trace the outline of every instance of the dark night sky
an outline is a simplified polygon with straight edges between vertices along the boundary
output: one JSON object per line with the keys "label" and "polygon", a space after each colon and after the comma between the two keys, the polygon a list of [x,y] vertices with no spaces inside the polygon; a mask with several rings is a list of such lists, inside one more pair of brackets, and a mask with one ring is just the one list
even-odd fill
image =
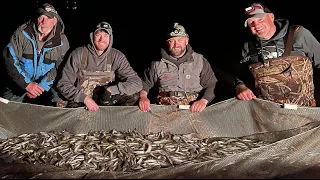
{"label": "dark night sky", "polygon": [[[143,69],[149,65],[150,61],[159,55],[161,45],[163,44],[166,33],[168,29],[174,22],[178,22],[185,27],[190,37],[190,43],[195,51],[202,54],[207,58],[216,74],[219,81],[216,92],[217,97],[216,101],[223,100],[234,96],[234,87],[232,86],[231,65],[239,59],[242,42],[247,32],[243,25],[244,23],[244,9],[250,5],[254,1],[250,0],[218,1],[203,0],[177,1],[124,1],[119,0],[115,1],[107,0],[77,0],[78,10],[67,10],[59,5],[59,1],[52,0],[44,2],[50,2],[56,7],[66,26],[66,34],[70,42],[72,49],[85,43],[88,39],[91,28],[101,21],[106,21],[110,23],[114,32],[114,47],[118,49],[124,53],[135,70],[141,75]],[[299,5],[291,0],[260,0],[274,12],[276,18],[284,17],[289,19],[292,24],[301,24],[312,32],[316,38],[320,40],[319,11],[316,5],[316,1],[298,1]],[[4,48],[13,32],[19,25],[29,19],[36,9],[36,0],[29,0],[27,1],[7,1],[7,5],[2,5],[1,15],[2,19],[1,26],[1,42],[0,46],[1,50]]]}

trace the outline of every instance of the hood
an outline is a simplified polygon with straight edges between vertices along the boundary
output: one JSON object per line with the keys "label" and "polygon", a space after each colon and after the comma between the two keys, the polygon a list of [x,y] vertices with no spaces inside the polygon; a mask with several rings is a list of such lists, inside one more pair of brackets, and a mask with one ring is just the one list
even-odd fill
{"label": "hood", "polygon": [[258,41],[261,41],[263,45],[264,44],[267,44],[268,42],[275,41],[281,39],[286,35],[289,25],[289,21],[285,19],[279,19],[275,20],[276,31],[273,37],[268,40],[261,40],[260,38],[256,37]]}
{"label": "hood", "polygon": [[[59,15],[58,12],[57,14],[55,14],[56,19],[57,17],[57,23],[56,28],[60,34],[64,34],[65,29],[65,25],[62,19]],[[39,14],[35,14],[34,19],[32,19],[27,23],[30,24],[37,24],[37,19],[39,16]]]}
{"label": "hood", "polygon": [[[65,36],[64,29],[65,31],[65,26],[61,18],[58,14],[56,14],[57,22],[56,26],[54,28],[55,34],[52,38],[47,40],[47,42],[50,41],[50,43],[45,46],[47,47],[53,47],[61,45],[62,41],[62,36]],[[36,23],[37,25],[37,19],[38,17],[34,18],[36,19],[31,19],[27,22],[20,26],[30,37],[34,37],[36,39],[34,36],[37,34]]]}
{"label": "hood", "polygon": [[41,7],[39,7],[37,11],[34,15],[34,20],[35,24],[37,24],[37,20],[41,15],[45,15],[51,18],[55,17],[57,19],[57,23],[56,28],[60,34],[64,34],[65,28],[65,26],[60,16],[53,6],[52,5],[48,3],[44,3]]}
{"label": "hood", "polygon": [[101,29],[105,29],[100,27],[99,26],[98,24],[95,29],[91,32],[90,33],[90,42],[87,47],[88,47],[89,51],[91,51],[93,55],[99,59],[104,59],[110,51],[112,49],[113,41],[113,34],[111,25],[108,23],[104,22],[103,21],[104,25],[108,25],[109,27],[108,32],[110,36],[110,40],[109,45],[105,51],[99,56],[98,56],[96,48],[94,45],[93,39],[93,35],[96,30]]}
{"label": "hood", "polygon": [[285,49],[284,44],[284,37],[285,37],[289,27],[289,21],[284,19],[279,19],[275,20],[276,31],[274,35],[268,40],[261,40],[260,38],[256,37],[256,42],[255,46],[257,47],[257,53],[264,59],[276,58],[282,56],[282,53],[283,55]]}
{"label": "hood", "polygon": [[59,15],[59,14],[56,15],[57,21],[57,29],[59,26],[60,30],[60,34],[64,34],[65,28],[64,22],[63,21]]}

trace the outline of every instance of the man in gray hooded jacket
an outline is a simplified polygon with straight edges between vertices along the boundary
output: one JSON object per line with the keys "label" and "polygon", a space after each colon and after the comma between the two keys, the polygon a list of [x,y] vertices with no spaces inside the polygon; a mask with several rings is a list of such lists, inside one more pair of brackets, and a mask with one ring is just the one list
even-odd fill
{"label": "man in gray hooded jacket", "polygon": [[[237,97],[241,100],[250,100],[256,97],[257,93],[254,76],[249,70],[249,66],[255,63],[261,62],[265,60],[270,60],[284,56],[285,47],[288,37],[290,27],[288,19],[275,19],[274,15],[269,8],[260,3],[253,3],[251,6],[245,9],[246,16],[245,27],[248,27],[253,36],[245,42],[242,51],[242,57],[239,64],[237,65],[236,88]],[[293,56],[301,56],[308,57],[311,61],[313,67],[320,68],[320,44],[310,31],[301,26],[298,26],[295,31],[293,36],[292,49],[289,53]],[[301,73],[303,77],[310,73],[311,78],[307,77],[310,85],[312,84],[310,87],[306,87],[305,91],[310,91],[307,89],[313,89],[312,72],[312,68],[309,68]],[[275,89],[270,89],[270,91],[277,91],[281,94],[285,93],[290,90],[285,86],[281,86],[279,90]],[[290,92],[286,94],[289,98],[289,94],[299,94],[294,92]],[[274,79],[269,79],[268,83],[275,82]],[[301,87],[296,90],[301,92]],[[282,83],[277,81],[278,86]],[[301,80],[301,75],[297,77]],[[309,96],[314,96],[311,92]],[[293,67],[289,66],[287,70]],[[308,98],[313,99],[313,97],[305,97]],[[284,69],[282,73],[286,73]],[[290,77],[293,77],[292,72]],[[295,91],[292,88],[290,91]],[[312,106],[316,105],[313,102]],[[285,74],[283,77],[287,77]]]}
{"label": "man in gray hooded jacket", "polygon": [[56,78],[59,67],[63,60],[65,55],[69,49],[69,43],[64,31],[65,27],[62,20],[53,6],[47,3],[45,3],[38,9],[34,19],[30,20],[17,28],[3,52],[3,56],[5,61],[5,67],[7,71],[6,89],[3,97],[9,100],[14,101],[23,102],[46,105],[52,105],[61,99],[60,98],[54,88]]}
{"label": "man in gray hooded jacket", "polygon": [[71,53],[62,72],[61,78],[58,82],[57,86],[61,93],[69,102],[69,107],[74,107],[85,106],[90,111],[95,111],[99,109],[99,105],[134,105],[138,98],[137,94],[142,88],[142,82],[140,78],[130,65],[124,54],[112,47],[113,41],[113,35],[111,25],[105,22],[101,22],[95,27],[94,31],[90,33],[91,44],[77,48]]}
{"label": "man in gray hooded jacket", "polygon": [[146,112],[150,110],[150,101],[147,96],[151,88],[156,88],[156,103],[164,105],[190,105],[190,111],[194,113],[198,113],[204,110],[208,103],[213,100],[215,96],[214,91],[217,80],[209,62],[201,54],[194,52],[192,48],[189,44],[189,36],[186,32],[185,28],[177,23],[174,23],[173,28],[170,28],[166,42],[167,47],[161,49],[161,59],[152,62],[150,68],[146,69],[143,84],[143,89],[140,93],[139,107],[142,111]]}

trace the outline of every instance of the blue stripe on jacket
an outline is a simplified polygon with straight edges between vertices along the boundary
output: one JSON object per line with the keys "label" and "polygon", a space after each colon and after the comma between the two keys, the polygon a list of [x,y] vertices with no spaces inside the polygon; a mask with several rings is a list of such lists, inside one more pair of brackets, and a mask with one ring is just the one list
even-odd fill
{"label": "blue stripe on jacket", "polygon": [[[46,75],[49,71],[55,67],[55,63],[54,62],[50,64],[45,64],[43,63],[44,59],[44,56],[46,52],[51,50],[56,47],[50,48],[44,48],[42,53],[40,55],[39,60],[38,62],[38,57],[36,45],[35,41],[24,31],[22,31],[26,38],[29,39],[33,46],[33,59],[27,59],[22,57],[20,61],[18,59],[14,52],[14,51],[11,44],[8,45],[9,50],[14,61],[14,64],[20,74],[24,77],[24,82],[28,83],[36,81],[40,83],[39,84],[45,91],[49,91],[50,87],[50,85],[52,85],[54,80],[46,81],[48,80],[48,76]],[[60,45],[55,47],[63,46],[62,42]]]}

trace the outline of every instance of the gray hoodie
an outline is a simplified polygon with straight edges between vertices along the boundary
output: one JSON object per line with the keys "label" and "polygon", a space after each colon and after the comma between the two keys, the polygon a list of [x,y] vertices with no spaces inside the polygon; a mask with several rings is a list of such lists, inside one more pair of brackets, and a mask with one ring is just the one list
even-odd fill
{"label": "gray hoodie", "polygon": [[[264,59],[276,58],[282,56],[285,48],[285,43],[284,38],[285,38],[289,28],[289,21],[284,19],[279,19],[274,21],[277,29],[274,36],[268,40],[262,40],[257,37],[252,38],[253,45],[257,48],[256,52],[250,51],[249,45],[249,41],[245,41],[242,51],[242,57],[239,64],[236,68],[237,72],[236,79],[236,85],[245,84],[248,88],[252,89],[254,85],[253,84],[253,77],[248,68],[248,65],[258,62],[258,54],[261,54]],[[320,68],[320,44],[317,40],[311,33],[309,30],[301,26],[301,28],[294,34],[293,45],[291,55],[300,55],[309,57],[311,60],[314,67]]]}
{"label": "gray hoodie", "polygon": [[99,56],[94,45],[93,40],[93,36],[94,32],[90,32],[90,37],[91,43],[85,46],[76,48],[74,51],[72,51],[63,69],[61,78],[58,82],[57,86],[63,96],[68,100],[79,102],[84,102],[86,95],[85,93],[81,91],[80,77],[80,73],[81,61],[84,47],[87,47],[89,51],[87,59],[87,63],[86,67],[81,70],[92,71],[106,71],[107,56],[110,52],[111,57],[113,61],[112,63],[111,70],[115,72],[115,77],[116,83],[109,87],[112,95],[120,94],[121,95],[131,95],[138,92],[142,89],[142,82],[140,78],[130,65],[127,59],[123,53],[116,49],[112,47],[113,41],[112,29],[109,33],[110,33],[110,43],[108,47],[103,54]]}

